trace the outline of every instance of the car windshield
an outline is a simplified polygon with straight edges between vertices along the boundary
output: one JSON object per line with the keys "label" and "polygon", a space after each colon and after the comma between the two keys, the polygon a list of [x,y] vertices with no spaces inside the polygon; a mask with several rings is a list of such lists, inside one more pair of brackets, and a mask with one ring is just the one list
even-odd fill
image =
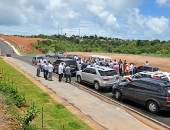
{"label": "car windshield", "polygon": [[111,70],[105,71],[99,70],[100,75],[103,76],[112,76],[117,75],[117,72],[115,70]]}

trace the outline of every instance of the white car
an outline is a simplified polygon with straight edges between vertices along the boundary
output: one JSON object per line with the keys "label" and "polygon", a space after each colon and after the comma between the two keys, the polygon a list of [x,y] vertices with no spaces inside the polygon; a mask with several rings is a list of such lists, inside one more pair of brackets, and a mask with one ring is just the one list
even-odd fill
{"label": "white car", "polygon": [[77,82],[80,83],[84,82],[88,83],[93,84],[95,89],[98,90],[100,90],[102,88],[112,88],[114,84],[120,83],[119,82],[119,77],[117,73],[114,69],[109,68],[109,67],[98,66],[96,67],[88,67],[83,70],[81,70],[77,71],[76,75],[77,79]]}
{"label": "white car", "polygon": [[113,59],[111,57],[98,55],[92,55],[88,58],[95,60],[96,61],[102,62],[102,61],[106,62],[107,61],[111,61]]}
{"label": "white car", "polygon": [[123,77],[122,80],[131,81],[134,79],[143,78],[152,78],[162,80],[168,80],[166,78],[166,74],[165,76],[164,72],[158,71],[152,72],[146,71],[142,71],[144,72],[139,72],[133,75],[128,75]]}
{"label": "white car", "polygon": [[166,76],[162,77],[162,78],[167,81],[170,82],[170,73],[166,72],[161,72]]}

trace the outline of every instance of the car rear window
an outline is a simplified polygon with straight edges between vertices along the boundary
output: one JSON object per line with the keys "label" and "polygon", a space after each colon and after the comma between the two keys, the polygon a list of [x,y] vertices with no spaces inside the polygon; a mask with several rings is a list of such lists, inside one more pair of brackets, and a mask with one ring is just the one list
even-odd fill
{"label": "car rear window", "polygon": [[76,65],[77,64],[75,60],[73,61],[66,61],[66,64],[69,65]]}
{"label": "car rear window", "polygon": [[37,59],[44,59],[44,57],[37,57]]}
{"label": "car rear window", "polygon": [[117,72],[114,70],[105,71],[99,70],[100,75],[103,76],[112,76],[117,75]]}
{"label": "car rear window", "polygon": [[153,68],[153,71],[158,71],[160,69],[158,68]]}

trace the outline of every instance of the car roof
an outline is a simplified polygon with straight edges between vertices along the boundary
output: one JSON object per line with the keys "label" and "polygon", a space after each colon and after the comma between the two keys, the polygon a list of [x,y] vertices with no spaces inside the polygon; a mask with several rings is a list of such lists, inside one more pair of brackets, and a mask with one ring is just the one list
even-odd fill
{"label": "car roof", "polygon": [[103,71],[104,70],[106,71],[111,70],[115,70],[113,69],[108,67],[100,66],[97,66],[93,67],[87,67],[90,68],[101,70]]}
{"label": "car roof", "polygon": [[140,80],[138,81],[143,81],[156,84],[160,84],[162,86],[170,86],[170,82],[169,82],[162,80],[158,80],[150,78],[139,78],[141,79],[137,79],[134,81]]}
{"label": "car roof", "polygon": [[64,61],[77,61],[75,59],[63,58],[55,60],[58,61],[56,60]]}
{"label": "car roof", "polygon": [[156,71],[152,72],[148,71],[141,71],[143,72],[139,72],[137,73],[141,74],[154,75],[162,74],[162,72],[160,71]]}
{"label": "car roof", "polygon": [[90,55],[90,57],[98,58],[111,59],[111,57],[99,55]]}
{"label": "car roof", "polygon": [[79,56],[75,54],[68,54],[70,55],[66,55],[69,56]]}
{"label": "car roof", "polygon": [[144,66],[138,66],[140,67],[144,67],[153,68],[157,68],[159,67],[151,66],[146,66],[142,65]]}
{"label": "car roof", "polygon": [[33,56],[36,57],[43,57],[44,59],[44,56],[36,55],[38,56]]}

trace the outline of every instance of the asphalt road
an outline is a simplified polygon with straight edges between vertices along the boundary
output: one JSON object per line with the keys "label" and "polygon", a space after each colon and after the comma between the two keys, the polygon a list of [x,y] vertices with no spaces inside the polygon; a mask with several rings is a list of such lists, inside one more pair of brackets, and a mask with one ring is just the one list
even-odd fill
{"label": "asphalt road", "polygon": [[9,55],[10,54],[12,56],[17,56],[11,47],[2,40],[0,38],[0,55],[5,56]]}
{"label": "asphalt road", "polygon": [[[169,112],[165,111],[163,111],[158,114],[153,114],[147,111],[145,107],[133,102],[126,100],[122,102],[123,104],[136,110],[137,111],[138,111],[148,116],[165,124],[169,126],[170,126],[170,110]],[[11,54],[11,57],[18,58],[16,59],[20,59],[30,64],[32,64],[32,57],[34,56],[17,56],[14,52],[12,48],[7,44],[5,43],[1,40],[0,41],[0,55],[7,56],[7,54]],[[100,93],[110,98],[113,98],[113,96],[111,92],[105,91],[104,91],[100,92]],[[46,59],[52,62],[56,61],[54,60],[56,59],[52,58],[47,57]],[[93,86],[86,84],[82,84],[89,88],[93,89]],[[72,77],[72,81],[75,81],[76,83],[76,77]]]}

